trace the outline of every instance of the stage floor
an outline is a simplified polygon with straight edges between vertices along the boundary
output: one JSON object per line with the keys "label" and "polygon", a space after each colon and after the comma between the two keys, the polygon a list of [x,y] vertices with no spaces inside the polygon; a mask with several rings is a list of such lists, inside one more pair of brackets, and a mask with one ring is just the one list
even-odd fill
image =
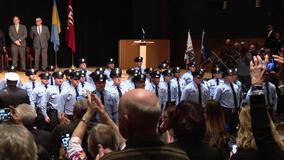
{"label": "stage floor", "polygon": [[[18,71],[15,73],[19,74],[21,80],[23,84],[27,82],[28,81],[29,81],[28,77],[25,74],[25,72],[22,72]],[[126,70],[128,69],[122,69],[122,79],[123,81],[127,80],[128,75],[126,74]],[[210,79],[212,76],[212,74],[207,72],[206,71],[204,78],[206,79]],[[92,72],[95,71],[95,70],[100,67],[88,67],[86,68]],[[3,71],[5,72],[0,73],[0,79],[2,80],[4,77],[5,73],[7,73],[7,71]],[[70,69],[68,68],[56,68],[56,71],[60,70],[63,71],[67,69]],[[184,69],[181,70],[181,75],[182,75],[188,71]],[[40,71],[39,71],[37,75],[39,75],[39,74],[44,72]],[[41,78],[37,77],[37,81],[40,81],[40,79]],[[75,68],[75,71],[79,69],[81,68]],[[155,70],[158,70],[158,68],[155,68]],[[107,69],[106,65],[105,68]]]}

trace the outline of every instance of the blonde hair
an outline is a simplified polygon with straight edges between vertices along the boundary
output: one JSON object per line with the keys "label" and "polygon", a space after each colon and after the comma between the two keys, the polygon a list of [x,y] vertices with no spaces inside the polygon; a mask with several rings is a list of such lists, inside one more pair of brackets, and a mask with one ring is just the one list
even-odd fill
{"label": "blonde hair", "polygon": [[[239,131],[238,132],[237,145],[238,149],[245,150],[252,148],[256,150],[258,150],[257,145],[256,145],[252,130],[251,119],[251,110],[250,106],[247,106],[241,111],[239,117],[241,126]],[[274,124],[271,119],[271,118],[267,111],[269,122],[270,120],[271,132],[280,149],[283,150],[284,150],[284,143],[280,140],[279,135],[275,128]]]}
{"label": "blonde hair", "polygon": [[92,127],[92,128],[89,134],[87,142],[88,142],[88,149],[92,154],[93,155],[97,155],[98,153],[98,144],[100,144],[105,148],[109,148],[114,151],[117,151],[118,149],[118,137],[114,130],[109,126],[104,124],[97,124],[96,126]]}

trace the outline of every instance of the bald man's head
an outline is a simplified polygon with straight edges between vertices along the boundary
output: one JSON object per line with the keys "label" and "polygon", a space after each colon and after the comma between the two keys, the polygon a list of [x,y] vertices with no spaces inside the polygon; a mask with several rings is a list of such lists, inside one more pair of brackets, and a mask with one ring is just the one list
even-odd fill
{"label": "bald man's head", "polygon": [[161,114],[161,106],[159,100],[155,94],[147,90],[143,89],[133,89],[135,90],[131,90],[123,95],[120,100],[118,109],[119,115],[119,127],[121,132],[124,132],[124,130],[126,126],[122,124],[126,124],[125,121],[128,121],[127,125],[129,125],[133,126],[132,128],[136,126],[143,127],[149,127],[155,129],[158,121],[159,121]]}

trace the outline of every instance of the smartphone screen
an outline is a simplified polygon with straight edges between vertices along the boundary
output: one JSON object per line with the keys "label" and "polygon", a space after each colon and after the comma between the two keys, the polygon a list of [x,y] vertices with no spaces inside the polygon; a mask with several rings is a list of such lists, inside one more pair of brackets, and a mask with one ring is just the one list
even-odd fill
{"label": "smartphone screen", "polygon": [[10,119],[11,118],[10,115],[10,109],[0,109],[0,120]]}
{"label": "smartphone screen", "polygon": [[[275,67],[275,65],[274,58],[270,58],[267,66],[267,71],[274,71]],[[262,67],[264,64],[264,60],[262,60]]]}
{"label": "smartphone screen", "polygon": [[62,132],[61,134],[61,138],[63,145],[64,149],[67,150],[69,146],[70,136],[69,132]]}
{"label": "smartphone screen", "polygon": [[229,142],[229,147],[230,145],[231,151],[234,155],[235,154],[237,153],[237,147],[236,142]]}

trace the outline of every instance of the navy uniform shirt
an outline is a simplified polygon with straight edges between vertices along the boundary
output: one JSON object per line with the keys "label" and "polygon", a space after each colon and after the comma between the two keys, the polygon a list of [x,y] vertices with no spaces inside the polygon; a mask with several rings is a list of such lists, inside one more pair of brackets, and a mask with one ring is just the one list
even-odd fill
{"label": "navy uniform shirt", "polygon": [[32,81],[33,83],[33,81],[30,80],[24,84],[23,85],[21,88],[27,91],[27,92],[30,97],[33,90],[34,89],[39,86],[41,83],[36,81],[34,81],[34,85],[35,88],[31,88],[33,87]]}
{"label": "navy uniform shirt", "polygon": [[40,106],[42,113],[44,117],[44,118],[48,117],[47,112],[47,108],[54,109],[56,109],[58,111],[58,115],[62,113],[63,113],[64,109],[62,105],[61,107],[59,104],[60,99],[61,101],[61,94],[63,92],[63,90],[62,86],[60,86],[61,90],[61,92],[60,94],[59,90],[59,86],[55,84],[48,87],[43,95],[42,100]]}
{"label": "navy uniform shirt", "polygon": [[[216,88],[216,91],[213,97],[213,99],[218,100],[222,107],[223,107],[231,109],[235,108],[234,99],[233,93],[230,84],[228,82],[224,81],[224,83],[220,85]],[[233,85],[236,96],[237,103],[237,107],[240,107],[240,104],[238,100],[240,99],[240,89],[236,84],[232,83]]]}
{"label": "navy uniform shirt", "polygon": [[[183,91],[181,97],[181,101],[184,100],[192,100],[198,103],[199,103],[199,91],[198,86],[194,81],[192,82],[187,85],[186,86]],[[210,99],[210,95],[209,90],[207,86],[207,84],[203,83],[200,84],[201,96],[201,100],[202,106],[200,107],[204,107],[205,104],[207,99]]]}
{"label": "navy uniform shirt", "polygon": [[[108,91],[104,89],[103,94],[104,100],[104,104],[106,111],[110,117],[114,122],[117,126],[118,124],[118,115],[117,106],[118,108],[116,98]],[[97,90],[95,90],[95,94],[101,99],[101,93]],[[99,115],[97,114],[96,119],[99,121],[97,122],[101,122]]]}
{"label": "navy uniform shirt", "polygon": [[192,72],[188,71],[188,72],[182,75],[181,79],[184,79],[186,83],[186,85],[187,85],[193,81],[193,79]]}
{"label": "navy uniform shirt", "polygon": [[[178,87],[176,82],[172,79],[169,83],[170,87],[171,99],[170,97],[171,101],[172,102],[176,101],[175,102],[175,103],[177,106],[179,102],[178,95]],[[165,81],[163,82],[166,87],[166,100],[168,103],[168,83]]]}
{"label": "navy uniform shirt", "polygon": [[[1,90],[7,87],[7,83],[6,80],[7,82],[6,78],[3,78],[0,85],[0,90]],[[19,79],[16,85],[17,88],[21,88],[22,87],[22,83],[20,79]]]}
{"label": "navy uniform shirt", "polygon": [[[277,108],[278,98],[275,85],[270,82],[268,82],[269,96],[269,104],[267,99],[267,97],[268,99],[267,94],[266,82],[263,82],[262,89],[263,87],[265,97],[265,101],[266,105],[270,105],[268,104],[272,105],[273,103],[273,110],[276,110]],[[250,106],[250,98],[252,87],[251,87],[247,93],[246,98],[248,106],[249,104]]]}
{"label": "navy uniform shirt", "polygon": [[50,87],[49,83],[48,85],[47,83],[47,88],[46,88],[44,84],[40,83],[40,85],[33,90],[30,96],[30,105],[34,107],[40,107],[40,104],[42,100],[42,98],[45,92],[48,87]]}
{"label": "navy uniform shirt", "polygon": [[[217,86],[217,79],[215,78],[211,78],[213,79],[208,80],[207,85],[208,83],[208,87],[210,94],[210,98],[212,99],[215,93]],[[219,85],[225,82],[221,79],[218,79],[219,83]]]}
{"label": "navy uniform shirt", "polygon": [[64,109],[65,110],[60,113],[64,113],[62,112],[66,113],[68,115],[73,115],[73,106],[78,98],[83,98],[87,96],[87,91],[79,86],[77,87],[78,95],[80,97],[76,97],[76,91],[74,86],[72,85],[69,86],[69,87],[64,90],[61,94],[61,97],[59,102],[59,106],[63,107]]}
{"label": "navy uniform shirt", "polygon": [[[163,84],[165,83],[159,83],[158,86],[158,98],[163,108],[160,109],[162,109],[162,113],[163,115],[164,111],[167,100],[166,97],[167,99],[167,91],[166,93],[167,87]],[[145,89],[150,91],[154,93],[156,95],[157,95],[156,92],[156,86],[152,81],[151,85],[146,88]]]}

